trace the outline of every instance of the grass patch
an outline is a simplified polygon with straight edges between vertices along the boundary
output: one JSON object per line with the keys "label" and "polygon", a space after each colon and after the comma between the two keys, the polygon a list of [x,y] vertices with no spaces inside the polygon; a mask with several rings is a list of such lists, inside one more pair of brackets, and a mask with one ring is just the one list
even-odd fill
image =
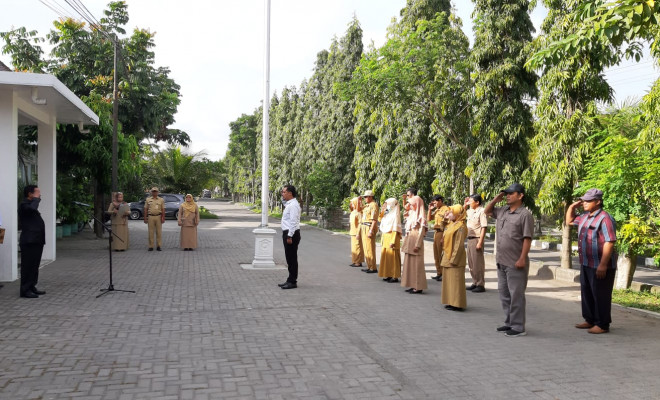
{"label": "grass patch", "polygon": [[[261,214],[261,205],[259,205],[248,203],[240,203],[245,206],[251,211],[256,214]],[[270,210],[268,216],[281,219],[282,215],[282,212],[276,211],[278,212],[272,212]]]}
{"label": "grass patch", "polygon": [[624,306],[647,310],[656,312],[660,312],[660,295],[648,292],[638,292],[630,290],[614,289],[612,296],[612,301],[617,304]]}
{"label": "grass patch", "polygon": [[200,206],[199,209],[200,219],[218,219],[219,217],[215,214],[209,211],[209,210],[202,206]]}

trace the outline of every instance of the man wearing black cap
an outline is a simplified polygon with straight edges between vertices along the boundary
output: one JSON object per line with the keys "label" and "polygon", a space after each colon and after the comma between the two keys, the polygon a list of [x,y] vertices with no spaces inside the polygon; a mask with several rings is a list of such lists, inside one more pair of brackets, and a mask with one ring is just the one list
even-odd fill
{"label": "man wearing black cap", "polygon": [[[524,186],[519,183],[515,183],[498,194],[485,208],[485,213],[496,219],[496,261],[498,272],[498,288],[503,309],[506,316],[505,325],[497,328],[497,332],[504,332],[507,337],[516,337],[526,335],[525,326],[525,309],[526,305],[525,292],[527,284],[529,271],[529,260],[528,255],[534,230],[534,220],[532,214],[522,203],[525,192]],[[507,205],[503,207],[494,207],[506,196]]]}
{"label": "man wearing black cap", "polygon": [[[617,265],[617,257],[614,247],[616,240],[616,228],[614,219],[602,209],[602,203],[603,191],[594,188],[588,190],[580,199],[569,206],[566,213],[565,224],[578,226],[578,249],[581,266],[581,298],[583,322],[574,326],[579,329],[588,329],[589,333],[595,334],[608,333],[611,321],[611,305],[612,293]],[[585,212],[576,217],[575,210],[581,205]]]}
{"label": "man wearing black cap", "polygon": [[473,280],[473,284],[465,289],[477,293],[485,292],[485,262],[483,249],[487,225],[487,217],[484,211],[482,197],[478,194],[474,194],[466,199],[465,204],[467,211],[466,225],[468,230],[467,241],[467,256],[470,273]]}

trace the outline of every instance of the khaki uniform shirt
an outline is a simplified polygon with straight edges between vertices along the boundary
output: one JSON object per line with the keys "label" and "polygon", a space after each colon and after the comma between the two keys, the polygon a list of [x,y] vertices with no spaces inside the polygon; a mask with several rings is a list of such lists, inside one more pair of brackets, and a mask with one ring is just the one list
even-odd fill
{"label": "khaki uniform shirt", "polygon": [[361,224],[371,224],[371,232],[375,233],[378,230],[372,226],[378,223],[378,219],[379,213],[378,207],[374,200],[370,203],[366,204],[362,212],[362,217]]}
{"label": "khaki uniform shirt", "polygon": [[445,217],[445,215],[449,210],[449,206],[444,205],[438,209],[435,209],[431,214],[434,219],[434,227],[432,227],[436,230],[444,231],[449,222]]}
{"label": "khaki uniform shirt", "polygon": [[151,196],[145,200],[145,213],[151,216],[156,215],[160,215],[165,213],[165,204],[164,199],[160,197],[154,198]]}
{"label": "khaki uniform shirt", "polygon": [[467,237],[481,237],[481,229],[487,227],[487,217],[484,211],[483,207],[480,206],[475,209],[468,208],[467,213],[466,225],[468,230]]}
{"label": "khaki uniform shirt", "polygon": [[[525,238],[532,238],[534,231],[534,221],[533,216],[529,210],[522,205],[514,211],[511,211],[509,206],[494,208],[493,216],[496,220],[496,262],[505,266],[513,267],[522,254],[523,242]],[[529,259],[528,257],[525,264],[529,265]]]}
{"label": "khaki uniform shirt", "polygon": [[349,219],[350,230],[349,234],[353,236],[359,235],[360,231],[361,214],[357,210],[353,210],[350,214]]}

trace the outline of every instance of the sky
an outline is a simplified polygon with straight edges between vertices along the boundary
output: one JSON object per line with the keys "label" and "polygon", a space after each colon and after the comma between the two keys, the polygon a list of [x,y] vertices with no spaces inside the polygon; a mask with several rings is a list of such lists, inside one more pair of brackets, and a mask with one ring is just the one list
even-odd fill
{"label": "sky", "polygon": [[[137,27],[155,32],[155,65],[171,68],[171,76],[181,87],[182,100],[172,127],[186,131],[193,140],[189,152],[204,152],[207,158],[214,160],[224,157],[229,139],[229,123],[244,114],[250,114],[260,105],[264,94],[265,0],[127,0],[129,16],[128,32]],[[280,93],[285,86],[299,86],[302,80],[311,77],[317,52],[328,48],[333,37],[342,37],[354,15],[362,25],[365,48],[372,42],[378,47],[384,43],[388,26],[406,4],[406,0],[271,0],[271,92]],[[52,22],[60,16],[38,0],[0,0],[0,32],[23,26],[30,30],[37,30],[43,37],[52,27]],[[614,89],[617,104],[630,97],[641,98],[660,74],[649,57],[638,63],[628,62],[612,68],[606,75]],[[454,0],[455,11],[463,21],[465,31],[472,40],[473,35],[470,16],[474,5],[470,0]],[[91,13],[100,18],[109,0],[81,0]],[[538,29],[547,11],[539,6],[532,14],[532,21]],[[70,16],[77,16],[64,0],[42,0],[62,5]],[[0,54],[0,61],[11,66],[9,55]]]}

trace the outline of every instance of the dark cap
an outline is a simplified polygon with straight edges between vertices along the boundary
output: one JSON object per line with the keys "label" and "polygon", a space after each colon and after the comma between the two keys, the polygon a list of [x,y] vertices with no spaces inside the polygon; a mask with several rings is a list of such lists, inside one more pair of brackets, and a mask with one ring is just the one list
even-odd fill
{"label": "dark cap", "polygon": [[502,191],[508,194],[516,192],[523,194],[525,194],[525,190],[524,186],[519,183],[514,183]]}
{"label": "dark cap", "polygon": [[603,195],[602,191],[596,188],[592,188],[587,191],[580,199],[584,201],[602,200]]}
{"label": "dark cap", "polygon": [[475,201],[482,205],[483,201],[482,197],[478,194],[473,194],[469,196],[471,198]]}

